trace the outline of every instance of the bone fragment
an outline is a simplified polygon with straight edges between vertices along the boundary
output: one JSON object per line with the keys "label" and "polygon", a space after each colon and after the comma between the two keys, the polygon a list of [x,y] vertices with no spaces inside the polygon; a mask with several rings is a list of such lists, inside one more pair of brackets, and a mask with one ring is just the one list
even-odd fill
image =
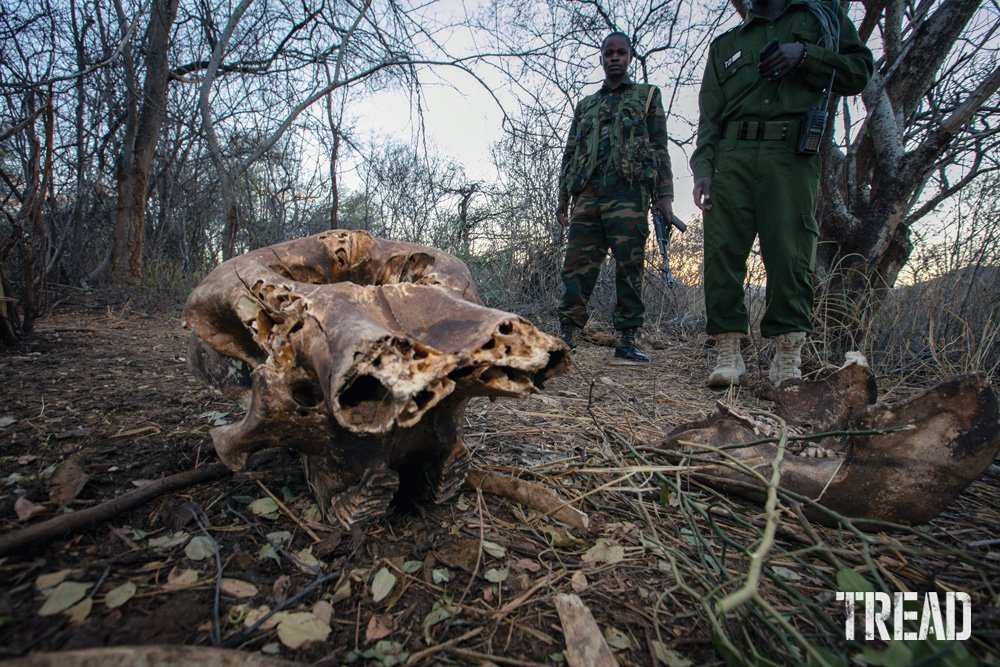
{"label": "bone fragment", "polygon": [[560,620],[566,642],[564,654],[569,667],[618,667],[618,663],[611,651],[589,609],[576,594],[556,594],[554,601]]}
{"label": "bone fragment", "polygon": [[474,489],[481,489],[485,492],[507,498],[582,531],[589,531],[589,518],[587,514],[576,509],[569,505],[552,491],[542,485],[505,475],[471,468],[465,484]]}

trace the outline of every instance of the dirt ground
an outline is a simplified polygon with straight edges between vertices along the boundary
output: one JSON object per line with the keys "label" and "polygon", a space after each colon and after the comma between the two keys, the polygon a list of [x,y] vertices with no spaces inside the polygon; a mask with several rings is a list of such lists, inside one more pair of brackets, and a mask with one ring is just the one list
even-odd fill
{"label": "dirt ground", "polygon": [[[720,396],[702,387],[710,352],[690,342],[666,341],[650,352],[654,363],[640,370],[608,365],[610,349],[584,343],[570,373],[549,383],[545,394],[522,401],[473,401],[466,416],[466,435],[476,466],[534,480],[568,497],[587,496],[579,505],[592,519],[590,534],[573,531],[503,498],[468,490],[447,504],[399,507],[365,533],[343,534],[321,524],[298,459],[278,449],[262,453],[248,471],[175,492],[77,532],[0,560],[0,660],[38,652],[130,644],[220,645],[306,663],[560,664],[567,640],[552,598],[559,593],[578,593],[622,664],[720,664],[717,634],[696,599],[709,593],[697,578],[680,582],[684,562],[712,561],[691,531],[698,530],[654,475],[642,469],[647,453],[669,429],[708,410]],[[0,356],[0,530],[3,534],[66,512],[86,509],[152,481],[216,462],[209,434],[212,425],[239,419],[237,406],[199,384],[184,367],[187,341],[179,306],[153,310],[80,292],[39,323],[35,334]],[[924,549],[926,540],[888,537],[868,540],[822,532],[825,541],[874,558],[876,568],[901,585],[971,591],[977,613],[976,637],[968,649],[982,661],[996,660],[1000,530],[996,511],[1000,478],[996,465],[929,530],[942,545],[940,552]],[[762,509],[728,500],[732,521],[717,511],[714,538],[706,541],[725,562],[722,575],[746,569],[740,552],[754,546]],[[779,537],[778,561],[786,570],[812,566],[824,576],[787,575],[810,597],[830,590],[831,567]],[[77,584],[79,603],[53,612],[53,593],[62,581]],[[279,625],[246,630],[261,608],[287,612]],[[825,645],[837,622],[832,603],[828,625],[802,630]],[[311,637],[315,617],[329,624],[328,636],[293,647],[300,636]],[[745,637],[768,637],[764,624],[751,617]],[[705,507],[723,503],[703,489],[691,490]],[[976,563],[965,564],[947,549],[973,550]],[[746,406],[768,405],[750,392],[736,399]],[[767,585],[782,595],[780,567]],[[783,612],[794,618],[795,607],[788,601]],[[593,551],[601,545],[617,557]]]}

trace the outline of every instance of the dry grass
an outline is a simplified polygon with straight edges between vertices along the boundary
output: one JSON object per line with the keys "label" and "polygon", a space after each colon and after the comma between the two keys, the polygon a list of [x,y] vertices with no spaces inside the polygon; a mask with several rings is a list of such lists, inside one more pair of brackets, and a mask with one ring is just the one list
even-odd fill
{"label": "dry grass", "polygon": [[[616,626],[649,652],[623,654],[641,662],[669,647],[700,664],[723,659],[732,664],[846,664],[844,659],[869,651],[873,660],[880,646],[844,640],[844,610],[833,600],[841,570],[858,572],[878,590],[964,591],[973,596],[973,641],[963,644],[906,642],[912,660],[939,651],[933,664],[976,664],[964,651],[985,662],[995,660],[1000,628],[997,605],[1000,579],[998,489],[997,468],[976,483],[933,524],[916,528],[849,520],[831,515],[838,528],[823,527],[807,520],[801,508],[809,501],[779,490],[773,514],[694,483],[657,447],[667,429],[700,416],[718,396],[700,386],[710,360],[696,345],[678,342],[670,349],[655,351],[652,368],[609,367],[607,348],[581,347],[570,375],[552,382],[548,392],[526,404],[496,403],[477,411],[469,429],[478,463],[549,484],[598,521],[598,529],[552,573],[552,592],[562,589],[575,571],[583,571],[592,585],[584,597],[602,625]],[[538,518],[508,509],[523,524],[491,525],[533,542],[540,551],[557,549]],[[574,561],[601,537],[622,545],[624,558],[611,566]],[[761,579],[746,590],[746,601],[723,613],[723,600],[746,586],[754,552],[760,551]],[[754,396],[744,393],[726,399],[745,408],[762,407]],[[617,612],[624,606],[635,621],[624,627]]]}

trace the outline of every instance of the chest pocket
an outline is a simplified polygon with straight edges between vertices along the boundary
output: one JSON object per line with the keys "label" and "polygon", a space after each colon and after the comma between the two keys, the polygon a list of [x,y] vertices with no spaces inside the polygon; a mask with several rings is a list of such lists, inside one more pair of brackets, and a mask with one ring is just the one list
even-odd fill
{"label": "chest pocket", "polygon": [[621,117],[623,128],[626,134],[634,131],[645,135],[646,131],[646,122],[644,104],[645,99],[630,99],[622,101],[619,112]]}
{"label": "chest pocket", "polygon": [[631,184],[639,183],[651,187],[655,186],[657,175],[657,160],[650,141],[646,122],[649,111],[647,105],[652,100],[653,89],[638,88],[645,94],[637,95],[628,95],[623,98],[619,112],[621,120],[621,136],[618,140],[623,144],[618,162],[618,170],[622,177]]}
{"label": "chest pocket", "polygon": [[740,96],[746,89],[752,85],[758,77],[758,73],[749,54],[743,53],[739,58],[720,73],[720,84],[726,99],[730,101]]}

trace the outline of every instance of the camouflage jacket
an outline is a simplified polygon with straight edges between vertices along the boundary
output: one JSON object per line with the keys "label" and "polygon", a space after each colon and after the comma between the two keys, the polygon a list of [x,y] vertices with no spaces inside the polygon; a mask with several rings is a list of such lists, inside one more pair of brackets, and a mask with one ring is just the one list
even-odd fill
{"label": "camouflage jacket", "polygon": [[[654,201],[665,195],[673,196],[672,174],[667,146],[666,122],[659,89],[655,86],[634,83],[626,79],[617,90],[613,91],[604,86],[597,92],[584,98],[576,107],[563,155],[559,183],[559,197],[565,201],[579,193],[592,178],[601,174],[614,173],[633,186],[644,188]],[[601,151],[601,111],[607,98],[617,93],[621,95],[614,118],[604,120],[610,124],[606,149]]]}

